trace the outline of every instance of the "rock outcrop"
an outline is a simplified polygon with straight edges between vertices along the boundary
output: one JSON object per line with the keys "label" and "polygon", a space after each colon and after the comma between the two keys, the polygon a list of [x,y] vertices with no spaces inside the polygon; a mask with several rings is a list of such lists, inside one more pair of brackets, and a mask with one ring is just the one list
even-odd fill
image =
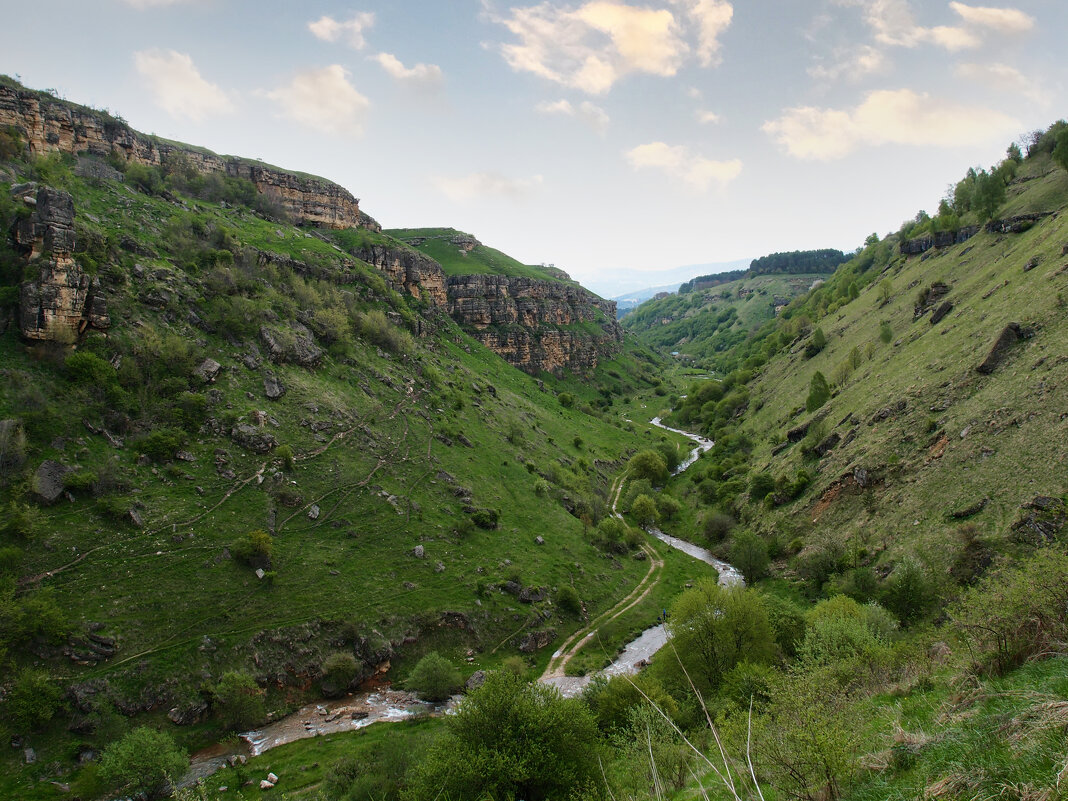
{"label": "rock outcrop", "polygon": [[386,277],[398,290],[406,292],[414,297],[425,296],[429,302],[436,306],[445,307],[448,303],[445,274],[440,265],[429,257],[410,248],[394,247],[384,244],[367,244],[353,252],[354,256],[370,264],[383,273]]}
{"label": "rock outcrop", "polygon": [[173,158],[179,158],[201,173],[218,173],[250,180],[258,190],[281,206],[297,223],[330,228],[370,227],[378,225],[359,211],[359,200],[341,186],[320,178],[292,173],[255,161],[225,156],[144,135],[130,128],[124,121],[109,114],[29,90],[0,85],[0,127],[11,126],[19,132],[31,154],[42,154],[55,151],[74,154],[87,154],[104,158],[116,154],[130,161],[158,167]]}
{"label": "rock outcrop", "polygon": [[615,302],[603,300],[579,286],[527,278],[490,275],[449,276],[447,283],[449,313],[458,323],[467,328],[484,344],[515,366],[529,373],[548,372],[588,372],[601,360],[618,354],[622,338],[622,330],[615,319]]}
{"label": "rock outcrop", "polygon": [[34,193],[32,187],[16,187],[16,194],[35,210],[30,216],[21,219],[15,224],[14,239],[17,247],[37,271],[37,278],[23,283],[20,288],[19,303],[19,324],[23,337],[34,340],[49,340],[71,343],[88,328],[106,330],[110,325],[104,297],[98,280],[86,275],[73,258],[75,244],[73,200],[68,193],[42,186]]}

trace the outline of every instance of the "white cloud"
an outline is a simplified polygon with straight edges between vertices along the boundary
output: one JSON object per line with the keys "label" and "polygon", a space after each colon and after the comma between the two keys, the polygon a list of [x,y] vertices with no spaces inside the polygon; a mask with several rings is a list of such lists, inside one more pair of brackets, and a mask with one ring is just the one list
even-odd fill
{"label": "white cloud", "polygon": [[[551,81],[592,94],[605,93],[625,75],[641,73],[665,77],[674,76],[694,52],[700,63],[707,66],[719,62],[719,37],[730,24],[733,8],[727,0],[660,0],[660,8],[630,5],[620,0],[589,0],[578,5],[563,7],[544,2],[533,6],[512,8],[508,17],[490,16],[514,35],[517,41],[501,45],[501,54],[515,71],[532,73]],[[670,6],[682,6],[678,18],[665,3]]]}
{"label": "white cloud", "polygon": [[719,114],[709,111],[698,110],[697,114],[697,118],[700,123],[705,124],[714,124],[719,122],[721,118]]}
{"label": "white cloud", "polygon": [[394,55],[382,52],[373,57],[391,77],[399,81],[426,86],[435,86],[441,84],[443,80],[443,74],[440,67],[432,64],[418,63],[411,67],[407,67]]}
{"label": "white cloud", "polygon": [[852,81],[857,81],[869,75],[879,73],[885,70],[888,65],[883,51],[871,45],[862,45],[857,47],[835,51],[833,62],[829,64],[818,64],[808,69],[809,75],[819,80],[835,81],[843,78]]}
{"label": "white cloud", "polygon": [[714,161],[693,153],[685,146],[672,146],[662,142],[653,142],[635,147],[625,153],[626,159],[634,169],[652,168],[657,169],[699,191],[706,191],[713,182],[724,186],[738,176],[742,169],[742,162],[737,159],[726,161]]}
{"label": "white cloud", "polygon": [[991,28],[1000,33],[1024,33],[1030,31],[1034,26],[1035,22],[1034,18],[1020,10],[1012,8],[978,7],[969,6],[960,2],[950,2],[950,8],[968,23],[977,26]]}
{"label": "white cloud", "polygon": [[1020,123],[1005,114],[989,109],[955,104],[905,89],[870,92],[861,104],[851,109],[823,109],[812,107],[798,107],[786,110],[780,118],[766,122],[762,127],[791,155],[800,159],[827,160],[843,157],[861,147],[888,144],[949,147],[997,141],[1020,129]]}
{"label": "white cloud", "polygon": [[981,85],[1016,94],[1021,94],[1036,102],[1043,104],[1050,104],[1050,95],[1038,82],[1026,76],[1017,69],[1004,63],[995,62],[993,63],[962,63],[955,68],[954,73],[957,77],[973,81]]}
{"label": "white cloud", "polygon": [[349,72],[339,65],[332,65],[324,68],[297,73],[289,84],[262,94],[278,103],[283,115],[301,124],[329,134],[340,135],[357,135],[362,133],[364,119],[370,106],[369,100],[348,81]]}
{"label": "white cloud", "polygon": [[706,67],[720,62],[720,38],[730,25],[733,15],[733,5],[725,0],[686,0],[688,6],[686,14],[697,25],[697,53],[701,65]]}
{"label": "white cloud", "polygon": [[548,115],[559,115],[575,117],[601,135],[605,134],[610,124],[610,117],[605,110],[588,101],[583,102],[577,106],[565,99],[555,101],[545,101],[538,104],[535,108],[540,113]]}
{"label": "white cloud", "polygon": [[523,199],[542,185],[544,179],[539,174],[528,179],[509,178],[495,171],[473,173],[456,177],[436,176],[430,179],[435,188],[452,200],[459,201],[491,197],[502,197],[517,200]]}
{"label": "white cloud", "polygon": [[372,12],[358,12],[350,20],[342,22],[325,15],[318,20],[308,23],[307,27],[313,35],[322,40],[330,42],[343,41],[354,49],[359,50],[365,47],[364,31],[373,25],[375,17]]}
{"label": "white cloud", "polygon": [[173,117],[199,121],[209,116],[233,111],[231,100],[222,89],[204,79],[200,74],[189,55],[170,50],[145,50],[134,53],[135,68],[147,82],[156,103]]}

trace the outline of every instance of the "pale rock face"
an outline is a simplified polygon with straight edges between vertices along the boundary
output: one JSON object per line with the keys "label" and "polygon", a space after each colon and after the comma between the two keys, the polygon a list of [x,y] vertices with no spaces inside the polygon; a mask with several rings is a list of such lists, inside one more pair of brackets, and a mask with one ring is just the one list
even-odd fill
{"label": "pale rock face", "polygon": [[32,340],[73,341],[88,328],[105,330],[111,326],[99,281],[86,275],[72,257],[75,244],[73,200],[69,194],[47,187],[40,187],[36,193],[34,214],[20,221],[15,232],[15,242],[28,259],[35,259],[39,270],[37,280],[24,282],[20,288],[19,324],[23,337]]}
{"label": "pale rock face", "polygon": [[57,100],[43,100],[34,92],[3,86],[0,90],[0,127],[12,126],[20,132],[32,154],[55,152],[92,155],[104,158],[115,152],[127,160],[158,167],[170,158],[180,156],[198,171],[205,173],[217,172],[250,180],[263,193],[279,204],[296,223],[331,228],[376,227],[376,221],[360,213],[358,199],[342,187],[324,179],[285,172],[254,161],[222,156],[151,138],[131,129],[125,122],[105,113]]}

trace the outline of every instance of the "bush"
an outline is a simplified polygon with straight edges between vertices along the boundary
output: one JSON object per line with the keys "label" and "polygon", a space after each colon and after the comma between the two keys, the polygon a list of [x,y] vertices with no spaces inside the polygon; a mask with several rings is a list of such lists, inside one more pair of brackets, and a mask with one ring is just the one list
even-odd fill
{"label": "bush", "polygon": [[573,407],[575,402],[575,398],[571,393],[561,392],[558,396],[558,401],[561,406],[569,409]]}
{"label": "bush", "polygon": [[471,515],[471,519],[474,524],[480,528],[487,530],[492,530],[497,528],[499,520],[499,513],[496,509],[480,508],[474,511]]}
{"label": "bush", "polygon": [[647,480],[655,485],[662,485],[667,481],[668,471],[663,456],[656,451],[648,450],[637,453],[629,462],[628,471],[632,478],[638,480]]}
{"label": "bush", "polygon": [[747,582],[752,583],[764,577],[767,571],[769,560],[767,545],[762,538],[751,532],[743,531],[735,536],[729,552],[729,561],[742,572]]}
{"label": "bush", "polygon": [[224,674],[213,690],[216,710],[224,726],[230,730],[246,729],[259,724],[266,718],[264,699],[264,692],[257,684],[252,676],[242,671],[232,671]]}
{"label": "bush", "polygon": [[734,518],[730,515],[720,511],[714,511],[709,513],[704,517],[702,527],[705,536],[710,543],[714,544],[719,542],[726,538],[733,528],[736,522]]}
{"label": "bush", "polygon": [[40,729],[51,720],[61,706],[61,692],[46,672],[27,668],[19,673],[10,690],[4,704],[6,716],[16,727],[19,732],[33,732]]}
{"label": "bush", "polygon": [[897,617],[902,623],[906,625],[919,619],[929,610],[935,599],[935,594],[933,584],[923,567],[913,558],[906,558],[895,569],[889,578],[883,596],[884,603]]}
{"label": "bush", "polygon": [[565,612],[576,617],[582,615],[582,602],[576,590],[570,585],[562,585],[557,593],[556,600],[557,605]]}
{"label": "bush", "polygon": [[639,525],[646,527],[654,525],[659,521],[659,514],[656,503],[653,499],[647,495],[639,495],[634,501],[630,508],[630,513]]}
{"label": "bush", "polygon": [[518,798],[536,801],[552,798],[566,798],[575,789],[601,780],[597,761],[598,739],[596,724],[588,708],[579,699],[563,699],[554,687],[529,683],[501,671],[488,674],[485,684],[462,702],[454,715],[444,717],[444,730],[425,757],[409,775],[410,798],[472,799],[481,798]]}
{"label": "bush", "polygon": [[673,719],[678,719],[678,705],[658,681],[646,671],[633,676],[596,676],[583,692],[583,699],[595,715],[600,730],[608,732],[626,727],[631,709],[648,704],[647,698]]}
{"label": "bush", "polygon": [[249,532],[231,546],[231,552],[235,558],[244,562],[255,568],[269,569],[271,565],[271,559],[273,547],[273,541],[270,535],[262,530],[254,530]]}
{"label": "bush", "polygon": [[336,697],[345,693],[359,674],[360,664],[353,654],[346,652],[334,652],[323,662],[322,669],[323,674],[321,682],[321,687],[324,695],[328,697]]}
{"label": "bush", "polygon": [[136,443],[140,451],[154,461],[159,462],[169,461],[180,448],[185,444],[187,436],[185,432],[179,429],[161,428],[146,435]]}
{"label": "bush", "polygon": [[670,495],[660,494],[656,498],[657,511],[662,520],[673,520],[680,512],[682,508],[680,502]]}
{"label": "bush", "polygon": [[461,676],[458,669],[448,660],[436,652],[430,652],[419,661],[405,682],[405,686],[429,701],[443,701],[457,691],[461,685]]}
{"label": "bush", "polygon": [[106,747],[101,757],[99,773],[100,778],[117,789],[132,793],[143,793],[150,797],[158,797],[170,789],[169,785],[182,776],[189,762],[185,754],[168,734],[148,727],[141,727],[131,731],[120,740]]}
{"label": "bush", "polygon": [[291,446],[284,444],[276,448],[274,453],[275,457],[281,460],[285,471],[290,472],[294,469],[295,459],[294,453]]}
{"label": "bush", "polygon": [[806,407],[807,411],[812,412],[824,405],[830,396],[830,388],[826,379],[820,371],[816,371],[811,380],[809,394],[806,400]]}

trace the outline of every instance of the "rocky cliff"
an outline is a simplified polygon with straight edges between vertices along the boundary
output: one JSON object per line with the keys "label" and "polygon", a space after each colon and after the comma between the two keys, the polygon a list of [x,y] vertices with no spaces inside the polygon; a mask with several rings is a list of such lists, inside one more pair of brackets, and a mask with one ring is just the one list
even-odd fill
{"label": "rocky cliff", "polygon": [[23,283],[20,288],[19,303],[19,323],[22,335],[27,339],[72,342],[88,328],[106,330],[111,324],[98,280],[85,274],[72,257],[75,245],[73,200],[69,194],[46,187],[27,186],[16,189],[16,196],[35,209],[33,213],[17,222],[13,233],[16,245],[33,267],[37,267],[37,278]]}
{"label": "rocky cliff", "polygon": [[218,155],[209,151],[147,136],[132,129],[122,120],[106,113],[53,98],[46,94],[0,84],[0,128],[10,126],[18,131],[32,154],[43,154],[54,151],[107,157],[115,153],[130,161],[158,167],[174,156],[180,156],[195,169],[207,173],[215,172],[250,180],[259,191],[281,205],[296,223],[333,228],[346,228],[377,224],[365,215],[361,217],[358,199],[342,187],[324,179],[288,172],[253,161]]}
{"label": "rocky cliff", "polygon": [[445,276],[441,266],[434,260],[414,250],[400,246],[393,247],[387,244],[366,244],[353,251],[353,255],[378,269],[400,291],[406,292],[414,297],[424,295],[435,306],[445,307],[448,303]]}
{"label": "rocky cliff", "polygon": [[617,354],[622,340],[622,330],[615,320],[615,302],[604,300],[577,286],[527,278],[491,275],[449,276],[447,284],[449,314],[460,324],[469,330],[484,344],[515,366],[529,373],[546,372],[585,372],[595,367],[599,361]]}

